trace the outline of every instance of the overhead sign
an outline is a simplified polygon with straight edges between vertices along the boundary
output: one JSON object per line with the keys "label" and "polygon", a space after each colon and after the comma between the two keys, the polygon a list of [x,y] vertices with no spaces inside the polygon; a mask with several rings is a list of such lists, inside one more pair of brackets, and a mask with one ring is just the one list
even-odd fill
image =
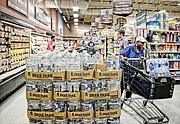
{"label": "overhead sign", "polygon": [[133,11],[132,6],[132,0],[120,0],[122,1],[117,0],[113,0],[113,14],[116,15],[123,16],[127,16],[131,14],[132,14]]}
{"label": "overhead sign", "polygon": [[142,24],[146,23],[147,19],[146,20],[147,12],[148,11],[142,11],[136,14],[136,26],[140,26]]}
{"label": "overhead sign", "polygon": [[113,23],[113,18],[112,9],[105,9],[101,10],[101,23],[105,24],[109,24]]}
{"label": "overhead sign", "polygon": [[119,30],[121,26],[121,25],[117,23],[118,24],[115,24],[114,28],[115,32]]}

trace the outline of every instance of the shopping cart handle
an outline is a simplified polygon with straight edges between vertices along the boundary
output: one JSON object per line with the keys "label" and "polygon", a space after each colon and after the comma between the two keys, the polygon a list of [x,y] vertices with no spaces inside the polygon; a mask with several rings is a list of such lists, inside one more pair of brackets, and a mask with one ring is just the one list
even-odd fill
{"label": "shopping cart handle", "polygon": [[141,61],[139,60],[143,61],[141,60],[147,60],[144,58],[133,58],[121,57],[121,60],[124,61],[134,61],[132,60],[137,61]]}

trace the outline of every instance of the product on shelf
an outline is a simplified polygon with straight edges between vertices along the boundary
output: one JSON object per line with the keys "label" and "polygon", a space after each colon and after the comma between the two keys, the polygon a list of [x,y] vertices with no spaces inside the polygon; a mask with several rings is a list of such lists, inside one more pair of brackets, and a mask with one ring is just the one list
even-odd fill
{"label": "product on shelf", "polygon": [[19,28],[14,26],[10,26],[7,24],[1,23],[0,28],[0,56],[1,54],[0,63],[1,67],[0,68],[0,73],[4,73],[11,70],[24,65],[25,64],[25,60],[28,56],[29,58],[29,48],[30,46],[29,41],[29,31],[28,31],[25,29]]}

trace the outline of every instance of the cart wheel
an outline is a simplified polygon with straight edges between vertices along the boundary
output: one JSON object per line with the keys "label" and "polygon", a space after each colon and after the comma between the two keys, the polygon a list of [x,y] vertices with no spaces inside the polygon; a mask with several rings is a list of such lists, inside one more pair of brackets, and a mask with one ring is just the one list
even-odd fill
{"label": "cart wheel", "polygon": [[145,120],[144,119],[143,124],[147,124],[149,123]]}
{"label": "cart wheel", "polygon": [[158,122],[162,122],[164,119],[165,118],[162,118],[158,119]]}
{"label": "cart wheel", "polygon": [[147,101],[143,101],[143,105],[146,106],[148,101],[146,100]]}

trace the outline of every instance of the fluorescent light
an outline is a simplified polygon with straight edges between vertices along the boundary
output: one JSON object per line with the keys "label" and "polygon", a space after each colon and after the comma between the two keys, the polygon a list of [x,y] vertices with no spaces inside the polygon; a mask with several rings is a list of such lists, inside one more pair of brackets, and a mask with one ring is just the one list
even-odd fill
{"label": "fluorescent light", "polygon": [[166,10],[163,10],[159,11],[159,13],[163,13],[167,11]]}
{"label": "fluorescent light", "polygon": [[60,13],[62,14],[62,12],[58,5],[57,1],[55,0],[54,1],[54,2]]}
{"label": "fluorescent light", "polygon": [[77,14],[73,14],[74,19],[75,18],[78,18],[79,15]]}
{"label": "fluorescent light", "polygon": [[78,23],[74,23],[74,25],[78,25]]}
{"label": "fluorescent light", "polygon": [[64,21],[67,22],[66,18],[65,17],[64,15],[63,17]]}
{"label": "fluorescent light", "polygon": [[67,26],[70,30],[70,27],[68,23],[67,22]]}
{"label": "fluorescent light", "polygon": [[78,22],[78,19],[74,19],[74,22]]}
{"label": "fluorescent light", "polygon": [[170,21],[176,19],[174,18],[169,18],[168,20]]}
{"label": "fluorescent light", "polygon": [[180,6],[180,3],[176,4],[179,6]]}
{"label": "fluorescent light", "polygon": [[78,28],[77,24],[75,27],[76,28]]}
{"label": "fluorescent light", "polygon": [[75,6],[73,7],[73,11],[78,11],[79,9],[79,7]]}

